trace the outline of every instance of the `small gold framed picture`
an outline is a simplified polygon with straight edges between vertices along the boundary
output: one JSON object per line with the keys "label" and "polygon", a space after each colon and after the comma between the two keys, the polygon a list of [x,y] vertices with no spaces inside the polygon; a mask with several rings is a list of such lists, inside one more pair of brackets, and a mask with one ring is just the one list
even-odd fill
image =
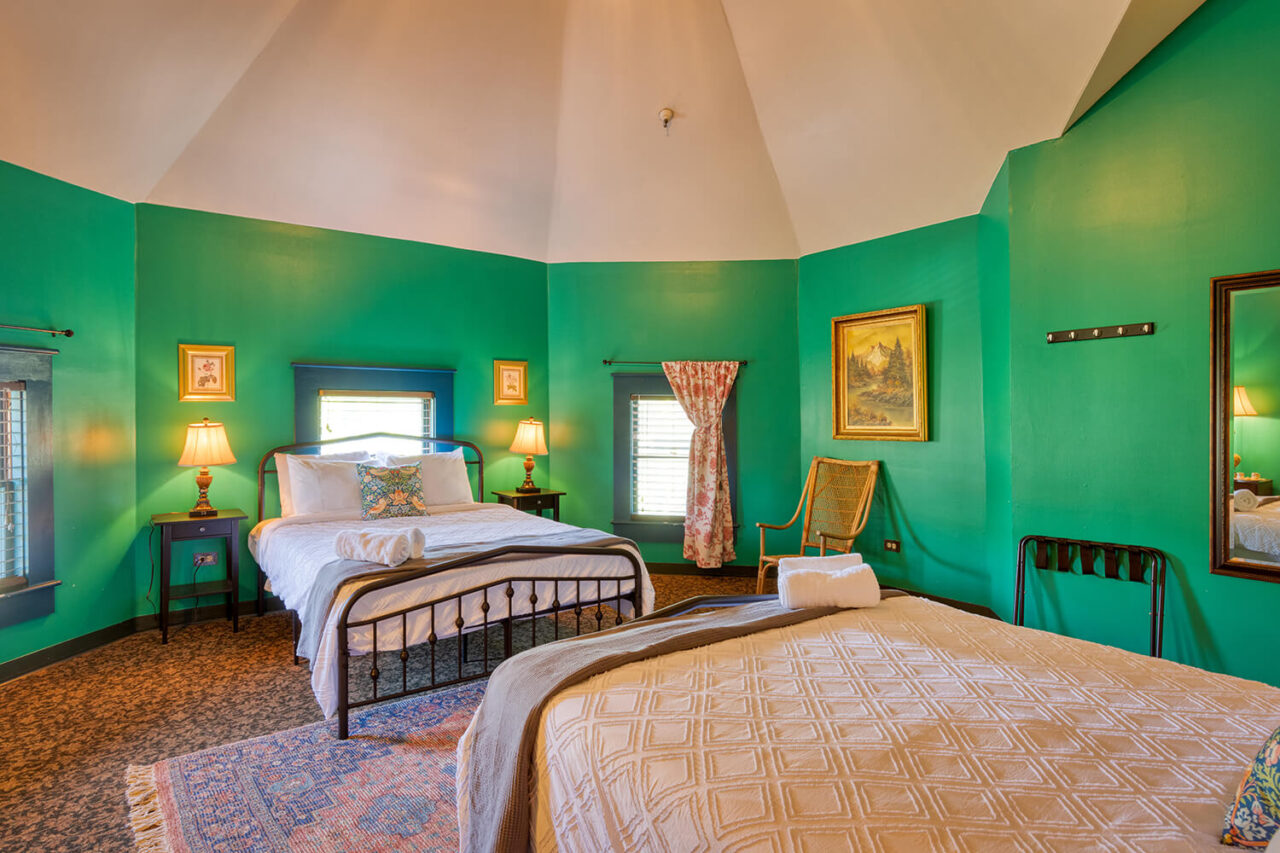
{"label": "small gold framed picture", "polygon": [[493,360],[494,405],[528,405],[528,361]]}
{"label": "small gold framed picture", "polygon": [[235,366],[233,346],[223,346],[179,344],[179,401],[235,401]]}

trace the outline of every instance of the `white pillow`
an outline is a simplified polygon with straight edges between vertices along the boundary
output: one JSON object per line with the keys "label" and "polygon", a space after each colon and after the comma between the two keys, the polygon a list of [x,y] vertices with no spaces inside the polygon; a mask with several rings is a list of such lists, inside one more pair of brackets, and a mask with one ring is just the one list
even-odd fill
{"label": "white pillow", "polygon": [[464,449],[460,447],[448,452],[406,456],[388,456],[383,460],[387,465],[393,467],[418,464],[421,470],[424,500],[428,507],[453,504],[474,503],[464,455]]}
{"label": "white pillow", "polygon": [[325,512],[360,511],[359,484],[355,466],[357,462],[368,462],[372,457],[366,452],[360,451],[325,456],[282,454],[274,454],[278,475],[282,518]]}

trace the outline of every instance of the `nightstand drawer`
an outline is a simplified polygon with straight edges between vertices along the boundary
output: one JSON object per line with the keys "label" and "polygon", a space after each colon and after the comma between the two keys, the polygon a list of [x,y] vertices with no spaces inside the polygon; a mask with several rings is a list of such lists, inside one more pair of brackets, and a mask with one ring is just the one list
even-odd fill
{"label": "nightstand drawer", "polygon": [[521,496],[518,500],[518,507],[525,510],[531,510],[554,509],[558,501],[558,495],[543,495],[531,494],[527,496]]}
{"label": "nightstand drawer", "polygon": [[237,522],[233,520],[210,518],[212,519],[191,519],[185,522],[180,522],[172,525],[171,539],[175,541],[208,538],[224,537],[230,535]]}

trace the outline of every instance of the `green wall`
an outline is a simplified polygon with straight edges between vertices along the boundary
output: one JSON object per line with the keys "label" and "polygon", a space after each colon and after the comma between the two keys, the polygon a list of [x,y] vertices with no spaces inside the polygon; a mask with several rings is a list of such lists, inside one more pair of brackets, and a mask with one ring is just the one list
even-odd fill
{"label": "green wall", "polygon": [[0,161],[0,323],[73,329],[74,337],[56,339],[27,332],[0,330],[0,344],[53,347],[54,419],[55,576],[63,583],[55,591],[55,613],[0,629],[0,662],[124,621],[133,615],[134,459],[134,206]]}
{"label": "green wall", "polygon": [[[803,257],[799,263],[799,376],[802,461],[816,454],[849,459],[877,459],[883,463],[869,519],[856,547],[887,582],[958,599],[985,602],[989,596],[989,567],[986,555],[986,473],[983,425],[983,371],[981,347],[977,216]],[[929,435],[928,442],[836,440],[832,438],[830,321],[836,316],[917,304],[926,304]],[[901,540],[901,553],[884,552],[883,539]]]}
{"label": "green wall", "polygon": [[[137,207],[138,252],[137,389],[137,524],[145,537],[150,514],[187,509],[196,497],[192,470],[177,468],[187,423],[206,416],[224,422],[238,463],[215,469],[210,498],[216,507],[239,507],[256,516],[256,466],[264,451],[293,440],[293,361],[455,368],[455,434],[475,439],[485,453],[487,490],[520,481],[523,461],[508,451],[519,418],[548,419],[546,265],[494,254],[144,204]],[[179,402],[177,348],[180,342],[236,346],[236,401],[209,403]],[[529,360],[530,405],[493,406],[492,361],[496,358]],[[138,614],[152,612],[144,600],[150,573],[145,546],[140,548],[134,602]],[[190,548],[175,552],[175,583],[190,577]],[[254,590],[251,559],[241,574],[244,594]],[[538,460],[545,477],[547,460]]]}
{"label": "green wall", "polygon": [[[1014,530],[1157,545],[1173,557],[1165,654],[1186,662],[1276,683],[1274,614],[1280,606],[1280,585],[1210,575],[1209,282],[1212,276],[1280,267],[1280,159],[1276,155],[1280,126],[1280,51],[1280,5],[1270,0],[1210,0],[1136,68],[1063,138],[1012,153],[1012,434]],[[1143,591],[1088,578],[1063,578],[1035,585],[1030,622],[1141,650],[1145,636]],[[1154,320],[1154,337],[1048,346],[1042,336],[1048,330]]]}
{"label": "green wall", "polygon": [[1233,430],[1234,449],[1242,458],[1238,471],[1245,475],[1256,472],[1269,479],[1280,480],[1280,321],[1280,288],[1236,292],[1234,296],[1232,331],[1233,357],[1233,385],[1244,385],[1258,415],[1236,418]]}
{"label": "green wall", "polygon": [[[608,531],[612,520],[612,373],[637,368],[603,366],[601,360],[748,359],[738,376],[739,490],[735,565],[754,565],[758,557],[757,520],[782,524],[791,516],[800,493],[798,395],[796,384],[796,263],[785,260],[683,263],[591,263],[550,265],[548,276],[548,344],[551,373],[550,451],[555,463],[552,484],[569,492],[563,500],[564,521]],[[641,543],[644,556],[652,562],[682,562],[679,543]],[[769,542],[794,547],[796,542],[784,534]]]}

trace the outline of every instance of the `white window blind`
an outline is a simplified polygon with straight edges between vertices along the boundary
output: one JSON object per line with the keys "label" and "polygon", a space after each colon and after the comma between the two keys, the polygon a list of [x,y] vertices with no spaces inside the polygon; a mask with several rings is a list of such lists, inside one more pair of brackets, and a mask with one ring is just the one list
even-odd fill
{"label": "white window blind", "polygon": [[[434,436],[434,396],[431,392],[411,391],[346,391],[321,389],[320,394],[320,438],[326,440],[379,432]],[[397,439],[379,439],[371,442],[340,443],[323,447],[321,453],[337,453],[357,449],[373,452],[411,454],[424,452],[422,442]]]}
{"label": "white window blind", "polygon": [[0,382],[0,589],[26,577],[28,568],[27,447],[26,387],[25,382]]}
{"label": "white window blind", "polygon": [[633,516],[680,517],[685,516],[690,443],[694,427],[674,396],[631,395],[631,508]]}

